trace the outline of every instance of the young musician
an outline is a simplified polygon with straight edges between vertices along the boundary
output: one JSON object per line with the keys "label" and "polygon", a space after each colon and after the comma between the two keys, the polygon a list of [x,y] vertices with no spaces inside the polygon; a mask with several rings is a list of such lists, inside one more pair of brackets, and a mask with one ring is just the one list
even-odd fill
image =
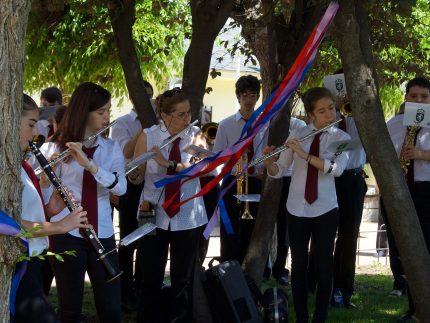
{"label": "young musician", "polygon": [[[141,261],[143,278],[138,316],[139,322],[160,322],[160,317],[162,313],[170,312],[170,321],[179,322],[192,322],[192,303],[193,275],[198,249],[198,244],[202,231],[202,227],[208,222],[202,197],[195,198],[182,205],[179,209],[173,207],[166,210],[161,207],[164,201],[170,199],[177,192],[175,203],[185,199],[200,191],[200,184],[198,178],[187,182],[179,189],[178,182],[172,183],[163,188],[155,188],[154,183],[162,178],[167,174],[174,174],[190,166],[189,161],[192,156],[182,150],[190,144],[207,147],[198,127],[192,127],[186,130],[191,120],[190,104],[185,94],[176,88],[165,92],[157,98],[157,102],[161,118],[160,125],[145,130],[138,139],[134,155],[136,157],[148,151],[156,153],[155,157],[144,164],[136,171],[128,175],[131,182],[138,183],[145,180],[140,207],[142,209],[150,205],[155,209],[155,223],[157,227],[155,235],[145,237]],[[170,247],[171,302],[161,302],[160,297],[160,291],[163,283],[169,248]],[[179,137],[162,150],[158,148],[171,137],[179,134]]]}
{"label": "young musician", "polygon": [[[333,252],[334,242],[338,220],[336,194],[334,177],[342,175],[348,160],[348,155],[344,153],[336,153],[328,149],[331,144],[338,141],[350,139],[348,135],[334,126],[302,142],[298,141],[300,138],[326,126],[334,121],[336,115],[335,111],[334,100],[330,91],[324,88],[312,88],[303,95],[303,103],[308,116],[311,121],[309,125],[293,131],[285,144],[290,148],[282,152],[277,162],[275,156],[264,161],[269,177],[280,178],[285,174],[290,164],[294,161],[290,188],[287,202],[288,218],[288,226],[292,259],[292,290],[296,315],[296,322],[308,322],[307,296],[308,292],[307,272],[308,258],[308,246],[311,234],[315,247],[318,286],[315,311],[313,317],[313,322],[324,322],[327,315],[329,301],[332,289],[333,261]],[[263,153],[269,153],[275,147],[266,147]]]}
{"label": "young musician", "polygon": [[[41,177],[40,183],[29,164],[25,161],[22,161],[21,176],[21,180],[23,184],[22,201],[22,208],[21,223],[26,230],[34,229],[37,225],[41,227],[33,232],[33,238],[28,239],[29,247],[29,254],[32,258],[28,261],[26,271],[20,282],[17,292],[15,304],[16,312],[15,310],[14,322],[57,322],[58,320],[54,311],[43,291],[42,272],[42,268],[44,261],[36,257],[46,253],[49,243],[47,235],[62,234],[76,228],[87,228],[91,226],[83,223],[87,221],[86,213],[81,207],[64,217],[61,221],[55,222],[47,222],[44,207],[44,201],[48,201],[52,193],[52,186],[50,186],[49,181],[45,176]],[[20,147],[23,154],[28,149],[28,144],[36,133],[36,124],[39,117],[39,113],[37,105],[29,96],[24,94],[23,99],[23,107],[21,115],[20,136]]]}
{"label": "young musician", "polygon": [[[406,179],[409,189],[418,217],[427,248],[430,252],[430,211],[428,202],[430,198],[430,143],[428,139],[430,135],[430,129],[426,127],[422,127],[413,138],[415,144],[411,145],[405,145],[404,143],[408,134],[408,127],[403,125],[404,114],[399,114],[388,121],[387,126],[391,139],[399,156],[405,160],[409,160],[409,165]],[[426,104],[430,104],[430,81],[423,77],[416,77],[408,82],[406,88],[405,101]],[[399,256],[398,252],[388,219],[386,221],[390,253],[390,264],[394,274],[397,271],[402,272],[401,263],[397,262],[397,267],[393,267],[393,259],[391,259],[391,254],[399,260]],[[409,310],[397,321],[407,321],[411,319],[415,311],[412,297],[408,292],[409,304]]]}
{"label": "young musician", "polygon": [[[88,214],[88,222],[92,224],[102,245],[108,252],[116,247],[109,198],[110,192],[120,196],[126,192],[126,182],[124,174],[124,159],[119,144],[100,135],[91,142],[86,141],[82,144],[84,139],[96,133],[109,123],[109,114],[111,103],[111,97],[108,91],[99,85],[89,82],[80,84],[73,93],[68,107],[59,126],[59,130],[53,137],[51,142],[44,145],[41,150],[47,156],[60,153],[69,147],[71,151],[71,157],[57,167],[56,172],[77,203],[81,204]],[[89,243],[78,230],[72,230],[65,234],[57,236],[52,239],[54,252],[63,252],[67,250],[76,250],[76,256],[66,256],[64,262],[54,262],[53,267],[58,290],[59,306],[59,314],[61,322],[76,322],[80,319],[83,297],[85,273],[88,273],[93,290],[98,317],[101,322],[120,322],[121,305],[120,294],[120,283],[119,278],[107,283],[108,277],[102,262],[98,260],[98,256]],[[50,219],[52,223],[61,220],[68,211],[64,209]],[[116,252],[108,255],[110,261],[118,269],[118,260]]]}
{"label": "young musician", "polygon": [[[138,269],[135,275],[134,252],[137,247],[136,242],[128,246],[118,249],[118,254],[120,270],[124,272],[121,276],[121,290],[122,308],[125,310],[136,310],[138,305],[137,298],[137,289],[140,284]],[[142,126],[134,107],[129,113],[118,118],[112,128],[111,134],[111,138],[119,143],[126,161],[132,160],[137,139],[142,130]],[[120,237],[121,239],[130,233],[138,227],[136,217],[140,196],[143,188],[143,184],[135,185],[127,180],[127,192],[123,196],[119,197],[119,219]],[[152,102],[153,92],[153,87],[149,82],[144,81],[145,89]]]}
{"label": "young musician", "polygon": [[[236,94],[240,107],[239,111],[233,115],[221,121],[218,128],[213,149],[214,152],[218,152],[232,146],[240,137],[242,130],[246,123],[253,113],[256,104],[259,98],[260,88],[260,81],[254,76],[248,75],[239,77],[235,85]],[[221,223],[221,257],[222,261],[236,259],[240,264],[244,259],[252,232],[255,220],[240,220],[245,203],[238,204],[238,199],[233,195],[238,194],[236,185],[233,185],[224,196],[223,200],[235,234],[231,235],[226,233],[223,223]],[[261,181],[262,167],[248,168],[249,194],[261,194]],[[245,154],[249,161],[253,158],[254,154],[261,155],[261,150],[259,151],[258,143],[254,140],[253,144],[249,146],[247,154]],[[231,175],[224,179],[221,186],[221,190],[228,186],[236,177],[234,170]],[[249,203],[251,215],[255,218],[257,214],[258,207],[258,203]]]}

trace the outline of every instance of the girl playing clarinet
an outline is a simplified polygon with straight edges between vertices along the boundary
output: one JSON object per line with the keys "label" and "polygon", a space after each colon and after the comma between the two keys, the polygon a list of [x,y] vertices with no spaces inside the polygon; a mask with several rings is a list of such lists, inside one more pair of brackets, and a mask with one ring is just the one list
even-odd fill
{"label": "girl playing clarinet", "polygon": [[[71,230],[78,228],[88,228],[92,226],[83,223],[87,221],[86,212],[81,207],[64,217],[61,221],[55,222],[47,222],[45,212],[44,201],[48,201],[52,193],[52,189],[47,178],[42,175],[40,184],[31,167],[26,161],[22,161],[21,176],[21,180],[23,184],[22,201],[22,211],[21,222],[24,228],[28,230],[36,229],[33,232],[33,238],[28,239],[29,247],[29,255],[33,257],[27,264],[27,268],[25,273],[21,280],[16,294],[14,322],[58,322],[56,315],[43,290],[42,277],[42,267],[44,260],[37,257],[45,254],[49,244],[48,235],[63,234]],[[23,154],[27,149],[28,144],[36,133],[36,126],[39,116],[39,112],[37,104],[29,96],[24,94],[23,99],[23,106],[21,114],[20,135],[20,148]],[[35,229],[37,225],[39,228]]]}

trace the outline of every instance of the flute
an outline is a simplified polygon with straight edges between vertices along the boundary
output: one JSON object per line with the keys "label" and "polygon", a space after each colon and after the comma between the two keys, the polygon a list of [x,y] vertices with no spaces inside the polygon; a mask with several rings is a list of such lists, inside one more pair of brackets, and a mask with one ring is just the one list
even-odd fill
{"label": "flute", "polygon": [[[103,133],[108,129],[113,126],[116,122],[116,120],[115,120],[111,122],[94,134],[83,140],[83,143],[92,141],[94,139],[99,135]],[[71,151],[69,147],[68,149],[65,150],[55,158],[50,161],[49,164],[51,167],[53,166],[64,159],[68,156],[69,156]],[[34,170],[35,174],[39,177],[42,173],[43,171],[42,167],[39,167]]]}
{"label": "flute", "polygon": [[[46,174],[64,202],[67,207],[71,212],[78,208],[80,206],[72,200],[69,194],[63,185],[60,178],[56,175],[50,164],[47,160],[43,155],[39,149],[34,143],[30,141],[29,146],[31,150],[35,156],[41,166],[41,168]],[[112,281],[121,275],[123,273],[116,270],[107,257],[104,256],[106,252],[103,246],[95,233],[94,229],[85,228],[80,231],[91,245],[93,249],[99,257],[99,259],[102,263],[106,271],[109,278],[108,282]]]}
{"label": "flute", "polygon": [[[253,160],[252,162],[248,164],[248,168],[256,165],[274,156],[275,156],[288,149],[288,147],[284,145],[282,145],[271,152],[267,154]],[[342,119],[339,119],[328,125],[327,126],[312,132],[307,135],[300,138],[298,142],[302,142],[306,140],[311,137],[315,136],[317,134],[325,131],[331,127],[339,123]]]}
{"label": "flute", "polygon": [[[133,160],[128,163],[125,168],[125,175],[127,175],[138,167],[142,164],[156,155],[154,152],[150,151],[143,154],[137,157]],[[167,141],[161,146],[159,148],[160,150],[166,147],[171,143],[174,141],[183,134],[189,131],[192,127],[198,123],[198,120],[196,120],[190,124],[184,129],[178,133],[173,136],[169,137]]]}

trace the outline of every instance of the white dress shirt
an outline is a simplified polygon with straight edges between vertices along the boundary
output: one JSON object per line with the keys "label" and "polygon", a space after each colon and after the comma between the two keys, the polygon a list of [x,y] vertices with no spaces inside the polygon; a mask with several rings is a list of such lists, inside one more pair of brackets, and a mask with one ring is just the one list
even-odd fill
{"label": "white dress shirt", "polygon": [[[171,219],[166,213],[162,207],[165,199],[165,188],[156,188],[154,184],[156,181],[160,180],[166,175],[167,169],[161,166],[154,160],[150,159],[146,164],[144,189],[142,193],[140,201],[147,201],[156,206],[156,226],[164,230],[168,230],[170,224],[170,231],[177,231],[191,229],[199,227],[207,223],[207,217],[203,197],[197,197],[180,206],[180,211]],[[154,146],[161,146],[170,135],[163,125],[159,125],[145,130],[147,137],[147,147],[148,151]],[[196,127],[192,127],[189,131],[182,135],[179,144],[179,148],[181,152],[181,162],[188,162],[192,156],[182,150],[192,143],[196,135],[201,130]],[[197,178],[182,184],[180,195],[180,201],[185,200],[200,191],[200,180]],[[172,144],[161,150],[163,157],[168,159],[173,144]]]}
{"label": "white dress shirt", "polygon": [[[109,192],[119,196],[125,194],[127,185],[124,173],[125,168],[123,155],[118,143],[112,140],[98,136],[95,143],[98,147],[95,151],[93,158],[98,167],[97,173],[93,175],[97,182],[98,223],[98,237],[103,238],[109,238],[114,234],[111,213],[111,208],[109,200]],[[83,174],[84,170],[73,158],[70,162],[66,163],[62,162],[56,169],[56,173],[61,179],[65,187],[70,191],[74,198],[75,202],[81,203],[82,195]],[[49,142],[44,144],[40,149],[44,156],[48,157],[55,153],[60,153],[58,144]],[[65,207],[60,213],[51,218],[51,222],[55,222],[60,220],[71,212]],[[115,181],[115,176],[112,172],[116,172],[118,177],[118,183],[110,190],[106,189]],[[77,229],[68,232],[77,237],[82,237]]]}
{"label": "white dress shirt", "polygon": [[[287,203],[287,210],[293,215],[300,217],[317,217],[337,207],[338,207],[334,178],[340,176],[343,172],[348,161],[348,153],[344,152],[336,156],[335,153],[328,150],[330,144],[337,141],[350,139],[350,136],[336,127],[332,127],[322,133],[320,137],[320,151],[319,158],[324,159],[324,171],[318,170],[318,196],[316,201],[310,204],[304,199],[308,164],[305,160],[300,157],[290,149],[283,151],[276,163],[278,167],[278,173],[270,177],[279,178],[285,175],[289,167],[293,162],[292,178]],[[300,138],[316,130],[313,124],[292,131],[287,141],[291,138]],[[309,152],[314,136],[300,143],[304,151]]]}
{"label": "white dress shirt", "polygon": [[[402,114],[392,117],[387,123],[387,127],[392,141],[398,156],[400,156],[400,154],[406,134],[407,128],[408,127],[403,125],[403,121],[404,115]],[[414,181],[419,182],[426,181],[430,181],[430,162],[423,160],[414,160]],[[416,147],[423,150],[430,150],[430,128],[426,127],[422,127],[417,136]]]}
{"label": "white dress shirt", "polygon": [[128,114],[122,116],[116,119],[116,123],[112,127],[112,129],[110,137],[118,142],[122,152],[126,144],[130,140],[138,133],[142,130],[141,124],[135,111],[131,110]]}
{"label": "white dress shirt", "polygon": [[[220,122],[218,127],[214,145],[213,150],[216,153],[230,147],[237,142],[239,138],[246,123],[242,116],[239,111],[231,116],[225,119]],[[253,143],[254,151],[254,157],[261,156],[263,147],[254,137]],[[249,176],[255,176],[263,173],[264,167],[260,164],[261,165],[256,165],[254,174],[249,174]],[[233,174],[235,171],[235,167],[232,172]],[[256,137],[259,135],[257,133]]]}
{"label": "white dress shirt", "polygon": [[[32,181],[22,166],[21,169],[21,180],[23,184],[22,199],[22,212],[21,218],[28,221],[35,222],[46,222],[44,210],[43,203],[37,190],[34,186]],[[37,237],[28,239],[29,247],[29,256],[35,256],[39,255],[46,249],[48,249],[49,243],[48,237]],[[49,201],[50,196],[52,193],[52,186],[46,189],[42,189],[42,196],[45,201]]]}
{"label": "white dress shirt", "polygon": [[[350,169],[362,168],[366,161],[366,154],[362,145],[361,140],[359,145],[356,149],[348,151],[349,158],[348,163],[346,167],[347,170]],[[350,136],[352,140],[356,139],[360,140],[359,134],[354,120],[352,117],[346,117],[345,120],[346,127],[346,131]]]}

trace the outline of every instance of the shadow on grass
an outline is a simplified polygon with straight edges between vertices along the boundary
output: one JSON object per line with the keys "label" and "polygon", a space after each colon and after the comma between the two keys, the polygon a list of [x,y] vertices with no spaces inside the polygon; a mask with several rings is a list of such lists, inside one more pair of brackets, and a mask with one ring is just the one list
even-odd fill
{"label": "shadow on grass", "polygon": [[[393,322],[405,312],[407,308],[407,300],[406,296],[399,298],[392,298],[387,296],[392,287],[392,277],[388,275],[374,274],[358,274],[356,277],[356,291],[351,301],[359,308],[353,309],[333,308],[329,310],[327,322]],[[98,322],[91,286],[86,282],[84,294],[83,314],[87,317],[86,323]],[[286,287],[289,303],[289,319],[291,323],[295,321],[294,310],[290,286]],[[135,313],[123,313],[122,323],[135,322]],[[56,287],[52,287],[50,299],[55,309],[57,309]],[[309,312],[311,317],[314,306],[315,294],[309,294]],[[275,281],[271,280],[262,284],[262,291],[270,287],[279,287]]]}

